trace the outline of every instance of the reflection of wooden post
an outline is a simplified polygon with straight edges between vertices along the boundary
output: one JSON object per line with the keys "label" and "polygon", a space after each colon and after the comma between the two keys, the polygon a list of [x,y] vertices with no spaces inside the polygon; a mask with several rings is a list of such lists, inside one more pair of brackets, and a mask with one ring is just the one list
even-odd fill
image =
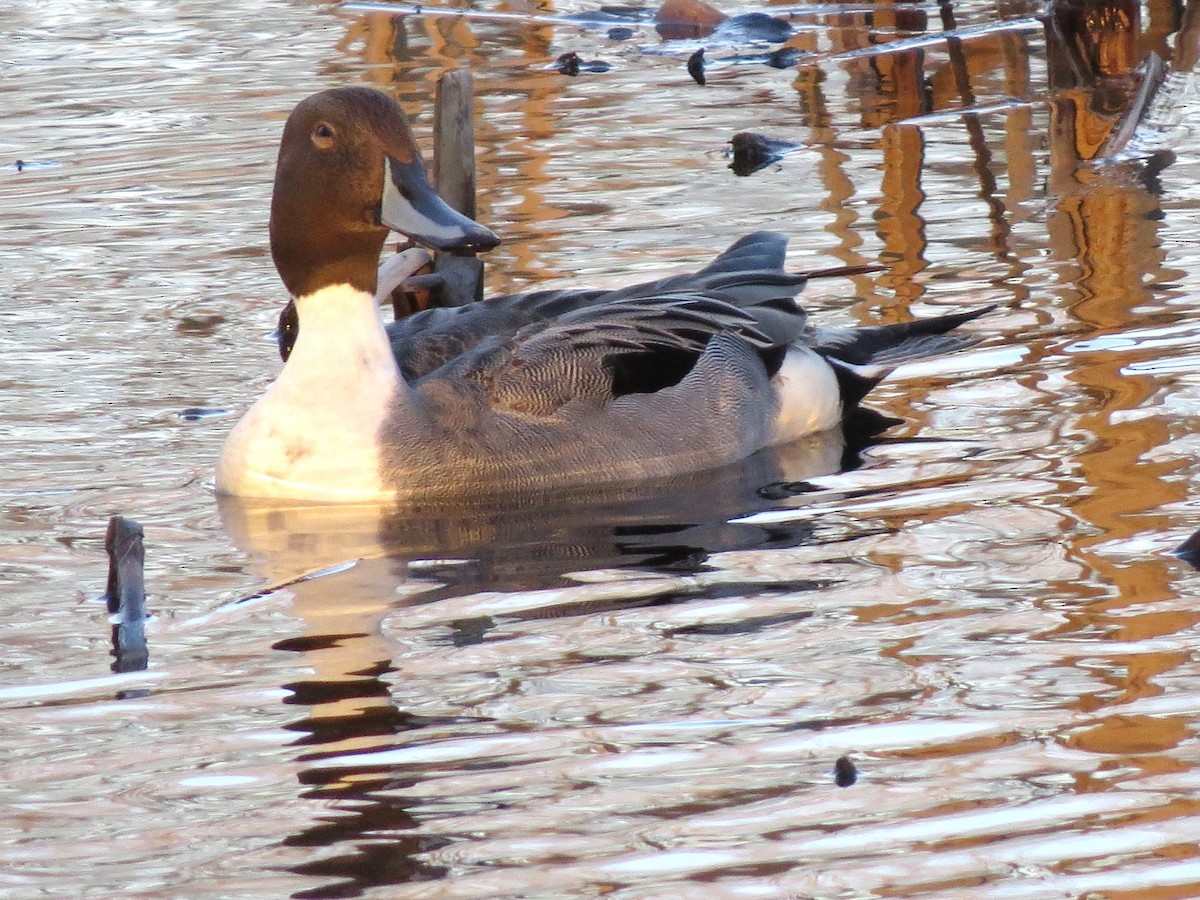
{"label": "reflection of wooden post", "polygon": [[1125,78],[1131,75],[1138,62],[1137,42],[1140,29],[1140,8],[1136,0],[1055,0],[1045,21],[1051,88],[1056,89],[1094,85],[1098,78]]}
{"label": "reflection of wooden post", "polygon": [[[475,218],[475,174],[473,120],[473,84],[469,70],[461,68],[441,75],[437,85],[434,115],[434,180],[437,191],[450,206],[471,218]],[[471,252],[437,252],[434,267],[443,280],[440,306],[460,306],[482,298],[483,264]]]}
{"label": "reflection of wooden post", "polygon": [[1172,63],[1172,70],[1180,72],[1187,72],[1192,70],[1200,59],[1200,3],[1195,0],[1188,0],[1177,35]]}

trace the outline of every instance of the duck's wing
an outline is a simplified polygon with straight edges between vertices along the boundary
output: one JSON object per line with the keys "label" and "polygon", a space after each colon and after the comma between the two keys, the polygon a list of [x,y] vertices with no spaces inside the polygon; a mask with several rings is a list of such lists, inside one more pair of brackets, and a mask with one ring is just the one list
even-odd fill
{"label": "duck's wing", "polygon": [[[779,347],[796,339],[804,325],[804,314],[792,301],[811,277],[854,274],[878,268],[873,266],[856,266],[805,273],[790,273],[783,270],[787,236],[774,232],[759,232],[743,237],[699,271],[612,290],[561,290],[499,297],[461,307],[430,309],[393,323],[388,329],[393,350],[404,376],[412,382],[454,361],[484,343],[491,347],[513,340],[523,328],[584,322],[617,340],[616,329],[627,339],[631,326],[645,338],[653,328],[671,330],[664,317],[671,309],[684,333],[693,333],[700,310],[707,307],[715,316],[710,322],[724,322],[732,310],[742,311],[738,321],[751,322],[754,330]],[[643,347],[660,344],[659,338],[643,341]],[[704,307],[706,299],[719,306]]]}
{"label": "duck's wing", "polygon": [[414,381],[462,356],[483,342],[512,336],[521,329],[535,323],[552,320],[555,316],[601,296],[603,291],[549,291],[498,297],[458,307],[440,307],[428,309],[396,321],[386,327],[394,355],[405,379]]}
{"label": "duck's wing", "polygon": [[718,335],[737,336],[746,356],[757,354],[770,374],[777,370],[789,345],[803,330],[804,315],[789,299],[765,301],[746,309],[717,293],[674,292],[636,299],[595,303],[574,309],[551,320],[532,323],[510,335],[490,337],[414,382],[428,396],[467,398],[461,389],[469,387],[473,398],[481,397],[495,411],[538,417],[554,416],[569,405],[585,408],[601,407],[627,394],[651,394],[677,384],[692,370],[711,340]]}

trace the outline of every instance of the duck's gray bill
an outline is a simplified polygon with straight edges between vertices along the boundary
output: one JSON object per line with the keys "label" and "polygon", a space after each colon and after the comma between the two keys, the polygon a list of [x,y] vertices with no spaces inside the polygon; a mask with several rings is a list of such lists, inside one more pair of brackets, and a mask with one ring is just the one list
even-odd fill
{"label": "duck's gray bill", "polygon": [[380,218],[382,224],[433,250],[490,250],[500,243],[500,238],[488,229],[450,207],[428,183],[422,162],[418,158],[408,163],[401,163],[388,156],[385,160],[385,176]]}

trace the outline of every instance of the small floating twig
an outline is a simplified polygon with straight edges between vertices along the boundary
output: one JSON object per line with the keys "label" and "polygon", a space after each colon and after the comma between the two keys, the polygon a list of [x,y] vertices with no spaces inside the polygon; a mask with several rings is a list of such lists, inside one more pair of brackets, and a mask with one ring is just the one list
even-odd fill
{"label": "small floating twig", "polygon": [[[339,5],[339,9],[354,12],[368,12],[385,13],[398,16],[427,17],[449,17],[478,21],[511,22],[521,24],[560,24],[587,27],[608,27],[626,20],[618,20],[614,18],[595,18],[529,13],[518,13],[498,11],[486,11],[411,4],[393,4],[363,0],[350,0]],[[645,25],[653,24],[650,20],[646,20]]]}
{"label": "small floating twig", "polygon": [[1027,17],[985,25],[949,30],[895,40],[847,51],[809,54],[802,59],[802,63],[813,64],[844,61],[898,53],[942,44],[957,40],[962,41],[1004,33],[1029,33],[1042,31],[1044,26],[1039,18]]}
{"label": "small floating twig", "polygon": [[895,126],[917,126],[934,125],[947,122],[955,122],[965,117],[972,116],[976,117],[994,113],[1002,113],[1017,109],[1030,108],[1036,105],[1033,101],[1014,98],[1009,98],[989,103],[965,105],[917,115],[897,120],[890,125]]}

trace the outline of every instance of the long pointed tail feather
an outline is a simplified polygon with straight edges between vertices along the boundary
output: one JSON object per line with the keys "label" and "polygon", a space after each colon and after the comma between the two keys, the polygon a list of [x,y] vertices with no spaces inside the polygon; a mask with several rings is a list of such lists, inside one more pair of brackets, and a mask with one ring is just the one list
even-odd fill
{"label": "long pointed tail feather", "polygon": [[816,279],[834,277],[847,277],[878,272],[887,270],[888,266],[877,264],[861,264],[855,265],[840,266],[808,271],[801,273],[809,279]]}
{"label": "long pointed tail feather", "polygon": [[808,342],[813,348],[827,357],[853,366],[878,366],[893,367],[904,362],[942,354],[974,345],[978,339],[965,335],[947,334],[952,330],[993,310],[994,305],[963,313],[951,314],[889,325],[854,328],[815,328],[808,333]]}

